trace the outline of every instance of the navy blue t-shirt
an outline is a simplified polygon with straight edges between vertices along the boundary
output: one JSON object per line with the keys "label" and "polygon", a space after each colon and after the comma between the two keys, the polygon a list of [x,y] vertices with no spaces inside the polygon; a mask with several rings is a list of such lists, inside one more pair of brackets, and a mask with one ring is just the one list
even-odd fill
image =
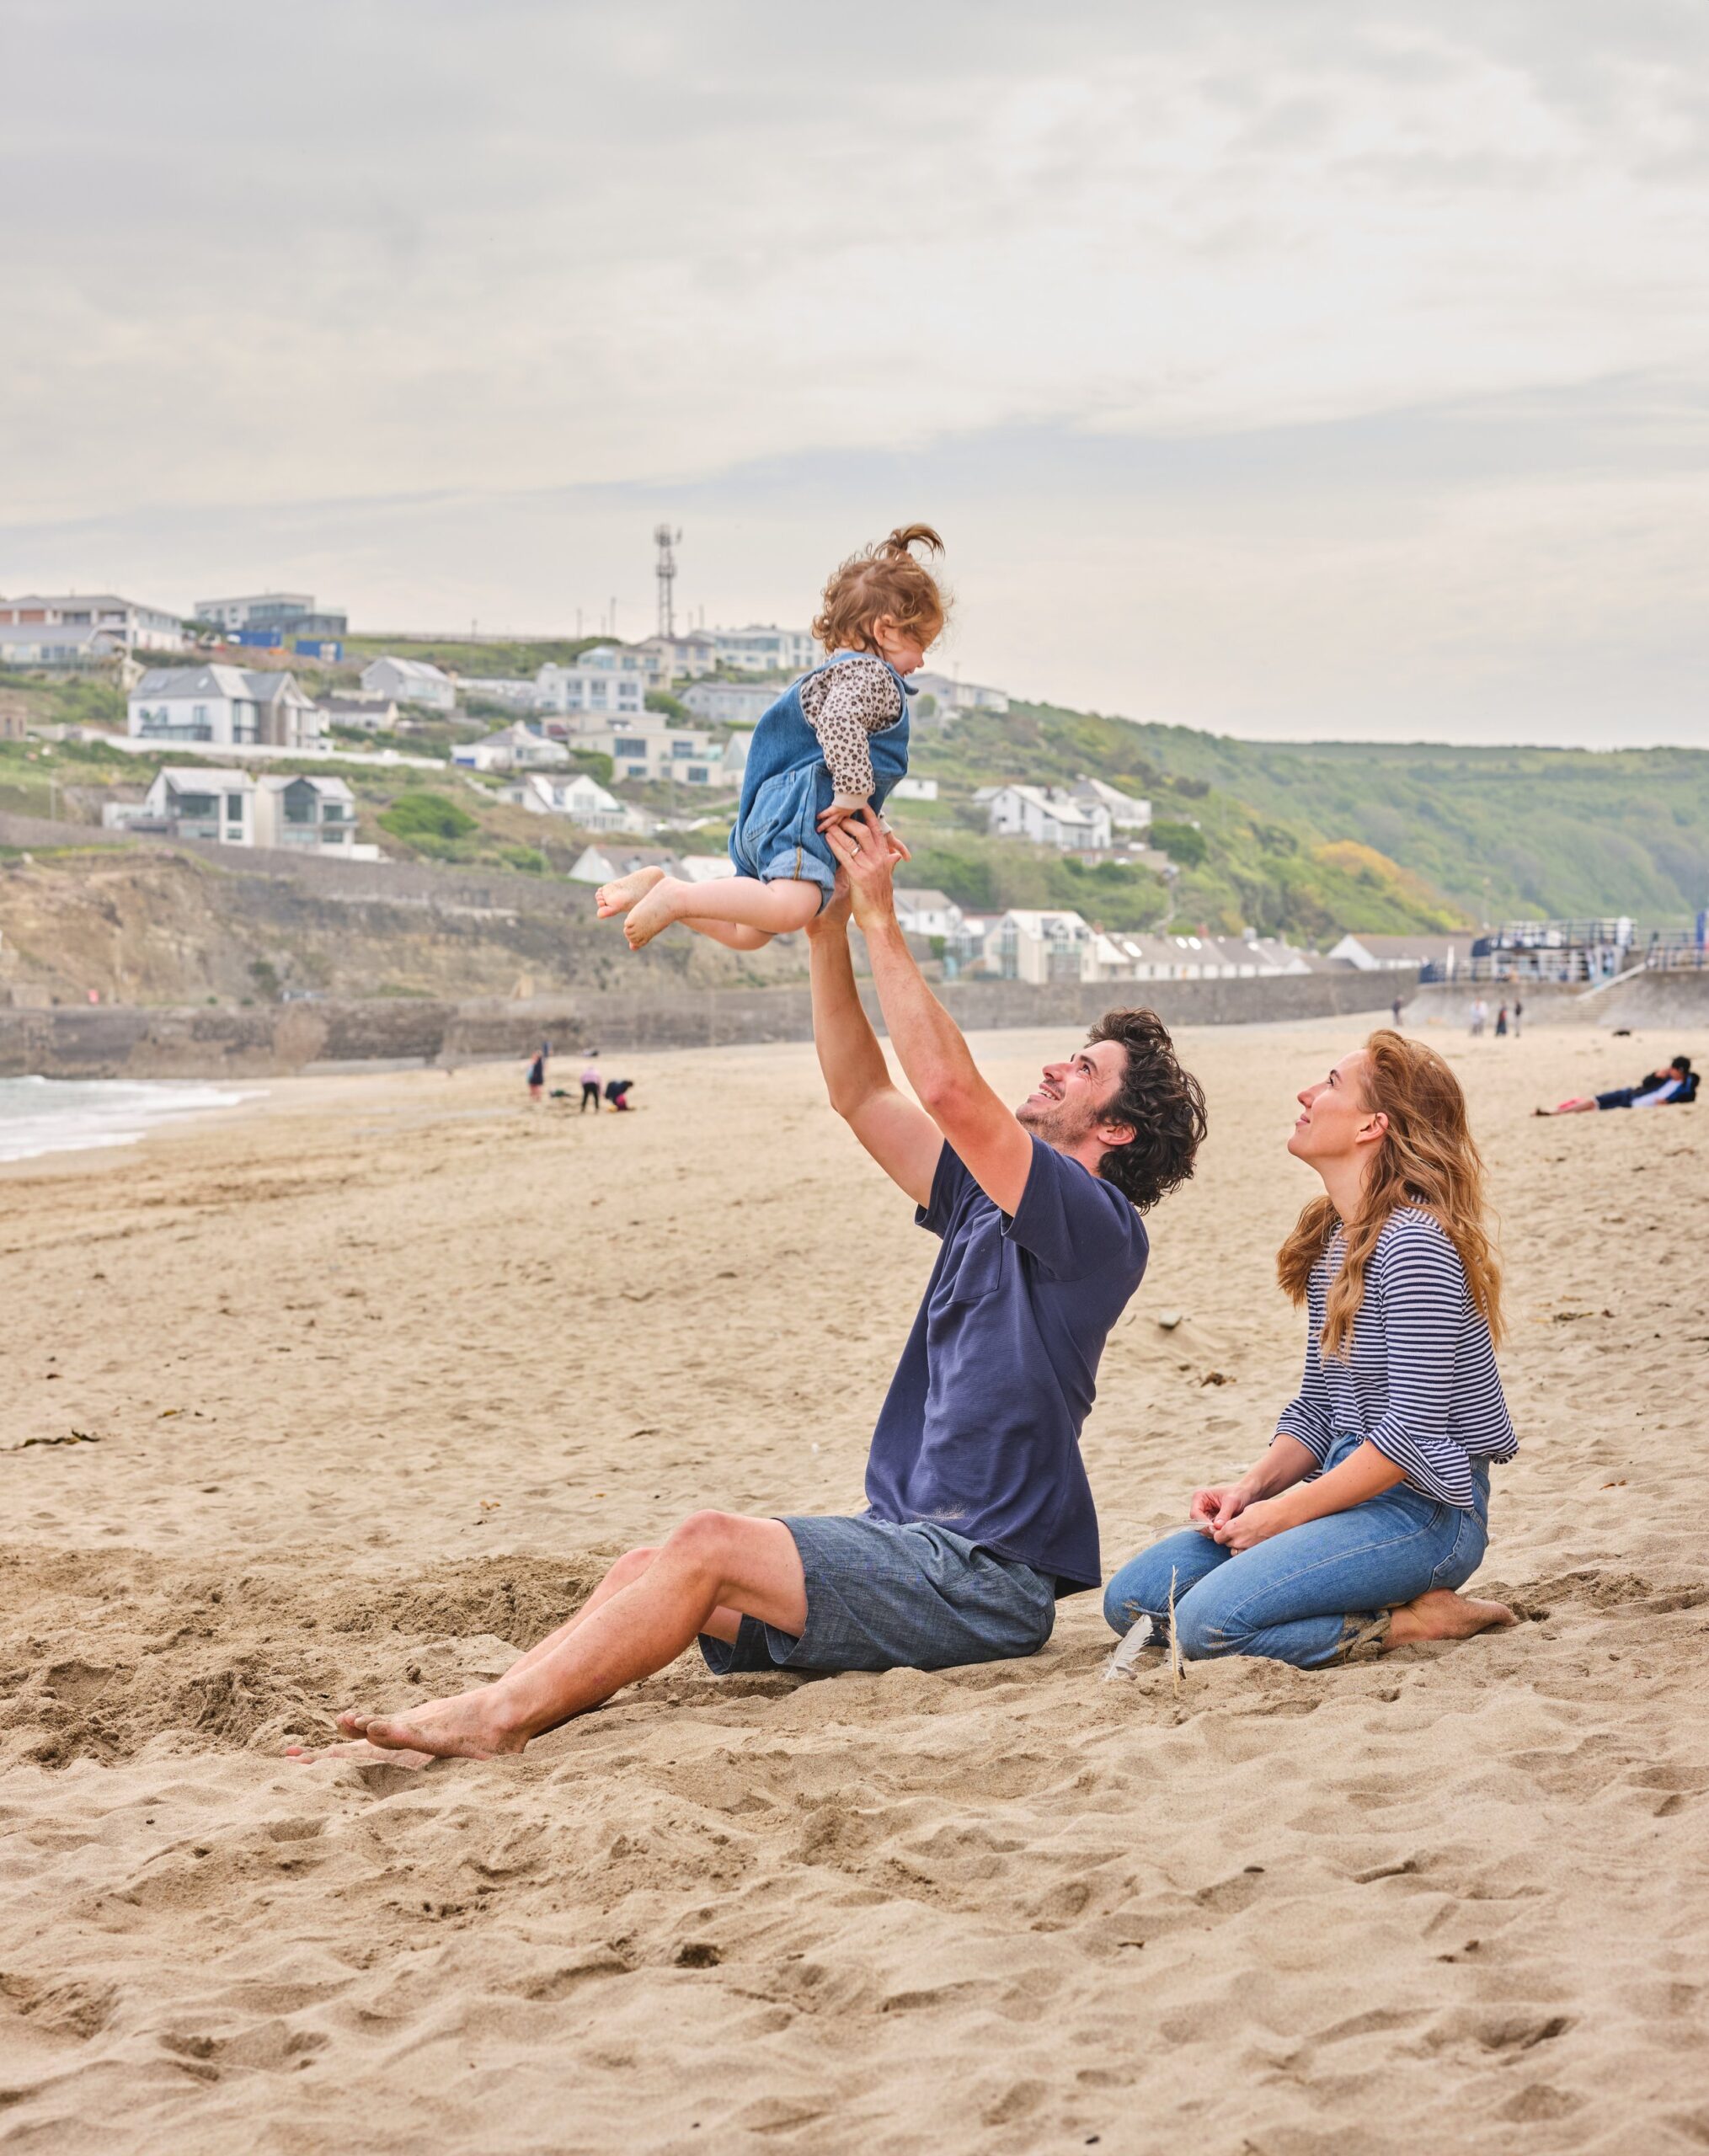
{"label": "navy blue t-shirt", "polygon": [[1144,1223],[1120,1191],[1034,1137],[1028,1182],[1014,1216],[1004,1215],[947,1143],[938,1159],[930,1201],[916,1216],[943,1245],[875,1428],[865,1483],[871,1513],[888,1521],[930,1520],[1055,1578],[1058,1595],[1098,1587],[1102,1577],[1097,1523],[1077,1441],[1094,1396],[1096,1372],[1108,1333],[1141,1280],[1149,1249]]}

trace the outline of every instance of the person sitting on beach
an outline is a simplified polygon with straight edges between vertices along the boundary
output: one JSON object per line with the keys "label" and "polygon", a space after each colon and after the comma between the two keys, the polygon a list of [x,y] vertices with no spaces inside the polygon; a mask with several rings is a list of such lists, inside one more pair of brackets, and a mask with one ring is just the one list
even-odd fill
{"label": "person sitting on beach", "polygon": [[[808,932],[815,1042],[831,1105],[941,1243],[921,1305],[876,1422],[860,1516],[758,1518],[708,1510],[617,1561],[580,1611],[489,1686],[383,1717],[352,1710],[338,1720],[353,1742],[302,1757],[403,1759],[507,1753],[668,1664],[697,1641],[713,1672],[936,1669],[1035,1653],[1050,1636],[1058,1598],[1097,1588],[1101,1579],[1097,1518],[1078,1444],[1106,1337],[1141,1280],[1149,1247],[1140,1214],[1189,1176],[1205,1129],[1203,1095],[1153,1012],[1113,1010],[1080,1048],[1047,1065],[1028,1100],[1012,1113],[981,1077],[959,1031],[922,979],[895,915],[891,877],[901,854],[871,810],[830,840],[847,879]],[[851,897],[892,1044],[915,1097],[899,1091],[859,998],[847,941]]]}
{"label": "person sitting on beach", "polygon": [[878,810],[908,767],[907,681],[943,628],[948,606],[937,582],[912,552],[916,545],[940,553],[943,544],[932,527],[916,524],[898,528],[877,546],[845,560],[825,585],[813,632],[830,657],[786,690],[759,718],[750,744],[729,851],[736,874],[696,884],[645,867],[597,889],[595,906],[600,919],[622,915],[629,947],[638,950],[675,921],[732,949],[754,951],[779,934],[803,929],[823,910],[837,872],[826,832],[868,804]]}
{"label": "person sitting on beach", "polygon": [[1298,1096],[1302,1107],[1287,1148],[1320,1175],[1327,1194],[1308,1203],[1278,1256],[1281,1285],[1311,1312],[1302,1393],[1284,1412],[1266,1455],[1236,1482],[1195,1492],[1185,1528],[1128,1561],[1105,1592],[1105,1617],[1119,1634],[1143,1620],[1166,1641],[1170,1622],[1184,1658],[1250,1654],[1314,1668],[1418,1641],[1459,1638],[1516,1621],[1504,1604],[1461,1597],[1487,1544],[1488,1463],[1512,1459],[1517,1449],[1493,1357],[1501,1327],[1498,1274],[1484,1227],[1483,1173],[1458,1081],[1437,1052],[1385,1028]]}
{"label": "person sitting on beach", "polygon": [[1690,1056],[1682,1054],[1644,1076],[1634,1086],[1613,1089],[1594,1096],[1569,1097],[1552,1108],[1537,1107],[1534,1114],[1543,1117],[1605,1110],[1653,1107],[1673,1103],[1688,1104],[1696,1097],[1698,1075],[1693,1072]]}

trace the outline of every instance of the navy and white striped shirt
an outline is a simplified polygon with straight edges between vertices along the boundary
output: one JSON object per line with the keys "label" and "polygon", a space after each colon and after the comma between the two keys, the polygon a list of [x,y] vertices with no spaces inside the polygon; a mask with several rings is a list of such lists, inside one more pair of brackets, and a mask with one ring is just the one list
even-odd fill
{"label": "navy and white striped shirt", "polygon": [[1301,1393],[1279,1419],[1279,1430],[1306,1444],[1322,1466],[1335,1437],[1356,1433],[1374,1444],[1422,1492],[1466,1510],[1473,1502],[1472,1462],[1510,1460],[1517,1450],[1486,1322],[1471,1299],[1461,1262],[1450,1240],[1432,1214],[1408,1206],[1391,1215],[1366,1267],[1364,1298],[1355,1321],[1349,1359],[1323,1356],[1320,1345],[1328,1286],[1343,1260],[1344,1241],[1339,1228],[1312,1269],[1308,1289],[1310,1328]]}

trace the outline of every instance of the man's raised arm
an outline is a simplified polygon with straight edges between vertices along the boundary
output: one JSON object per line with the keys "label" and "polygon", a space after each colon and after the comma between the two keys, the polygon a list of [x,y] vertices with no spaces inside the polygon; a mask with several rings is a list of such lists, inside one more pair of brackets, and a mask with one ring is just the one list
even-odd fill
{"label": "man's raised arm", "polygon": [[847,942],[850,898],[845,886],[807,929],[815,1048],[831,1106],[846,1121],[863,1147],[899,1187],[922,1207],[929,1199],[943,1139],[935,1122],[895,1087],[884,1053],[860,1001]]}
{"label": "man's raised arm", "polygon": [[854,917],[863,931],[887,1029],[905,1075],[936,1129],[951,1145],[976,1182],[1001,1209],[1012,1215],[1019,1204],[1032,1167],[1033,1140],[979,1072],[961,1033],[921,976],[895,916],[893,883],[895,857],[877,819],[868,808],[858,820],[834,828],[825,835],[850,887]]}

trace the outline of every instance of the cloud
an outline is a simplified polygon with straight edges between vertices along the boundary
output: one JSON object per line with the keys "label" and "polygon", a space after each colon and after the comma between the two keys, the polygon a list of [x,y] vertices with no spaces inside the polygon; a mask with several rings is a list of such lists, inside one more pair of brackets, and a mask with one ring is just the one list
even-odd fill
{"label": "cloud", "polygon": [[[658,0],[644,12],[514,0],[303,0],[291,12],[192,0],[12,0],[0,59],[11,80],[68,87],[14,102],[0,160],[5,200],[0,584],[34,580],[77,529],[126,585],[205,584],[184,551],[216,531],[270,580],[291,575],[414,622],[503,612],[537,627],[601,601],[624,493],[700,511],[707,584],[743,614],[785,604],[741,507],[777,474],[769,515],[819,555],[889,514],[871,480],[948,490],[981,560],[1024,562],[1030,534],[1097,526],[1099,548],[1142,547],[1150,574],[1229,574],[1316,619],[1300,563],[1367,596],[1332,655],[1299,652],[1299,706],[1330,725],[1429,701],[1485,718],[1454,621],[1508,646],[1461,586],[1469,559],[1509,592],[1508,618],[1573,643],[1499,546],[1552,559],[1551,502],[1567,503],[1573,578],[1612,595],[1638,676],[1673,681],[1675,644],[1635,584],[1696,531],[1689,490],[1668,476],[1699,471],[1709,301],[1703,242],[1709,187],[1709,18],[1682,0],[1439,0],[1404,8],[1353,0],[1227,0],[1212,10],[1078,3],[1071,19],[1012,0],[832,11],[772,0]],[[1114,612],[1033,644],[964,611],[969,650],[1119,704],[1133,647]],[[1278,695],[1274,638],[1241,685],[1238,648],[1162,670],[1180,717],[1258,725]],[[1545,651],[1492,661],[1488,679],[1529,711],[1555,675]],[[1619,501],[1653,539],[1611,556],[1598,546]],[[426,554],[412,521],[422,500],[439,543]]]}

